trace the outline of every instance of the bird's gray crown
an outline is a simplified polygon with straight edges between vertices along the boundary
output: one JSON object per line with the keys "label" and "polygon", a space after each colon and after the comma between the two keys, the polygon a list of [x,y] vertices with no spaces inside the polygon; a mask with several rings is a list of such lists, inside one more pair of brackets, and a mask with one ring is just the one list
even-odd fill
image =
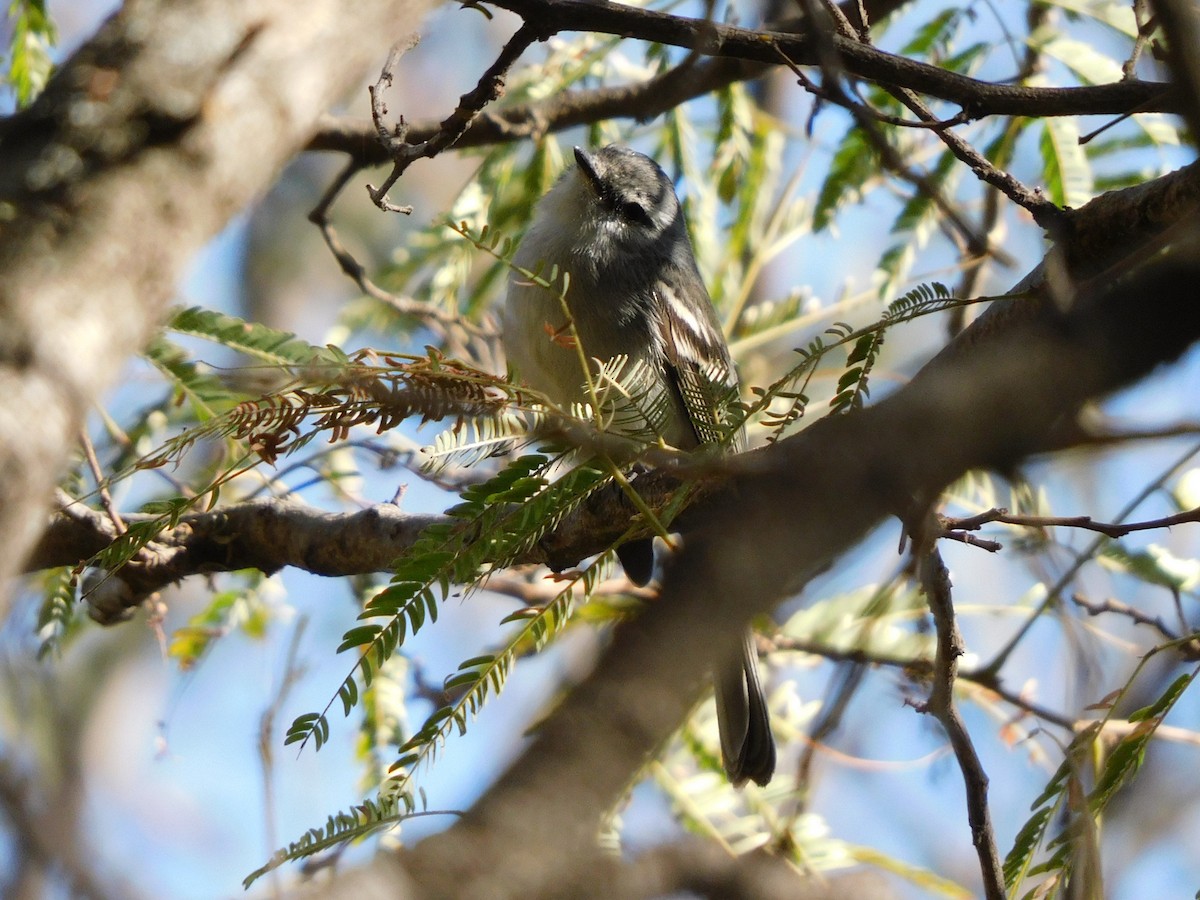
{"label": "bird's gray crown", "polygon": [[574,152],[581,175],[605,209],[637,228],[660,234],[681,223],[680,206],[671,181],[662,169],[650,158],[625,146],[610,145],[591,153],[576,146]]}

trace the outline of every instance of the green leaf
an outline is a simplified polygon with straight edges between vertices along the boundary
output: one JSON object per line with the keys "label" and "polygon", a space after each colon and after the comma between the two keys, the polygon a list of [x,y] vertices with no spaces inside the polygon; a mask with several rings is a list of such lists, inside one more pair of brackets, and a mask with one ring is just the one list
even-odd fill
{"label": "green leaf", "polygon": [[361,647],[375,641],[383,629],[382,625],[375,623],[359,626],[349,630],[343,635],[343,639],[336,652],[341,653],[348,649]]}
{"label": "green leaf", "polygon": [[1148,745],[1161,721],[1182,695],[1198,674],[1194,671],[1177,677],[1154,703],[1135,712],[1129,719],[1137,724],[1130,733],[1122,737],[1110,751],[1096,784],[1089,796],[1089,804],[1097,816],[1102,812],[1113,795],[1141,769]]}
{"label": "green leaf", "polygon": [[68,638],[78,630],[81,619],[76,613],[79,606],[76,602],[76,578],[73,568],[64,566],[47,570],[40,577],[43,599],[38,611],[37,624],[37,635],[40,641],[37,656],[39,660],[58,653]]}
{"label": "green leaf", "polygon": [[358,701],[358,688],[352,676],[345,680],[338,694],[343,703],[344,715],[348,717]]}
{"label": "green leaf", "polygon": [[446,678],[443,685],[443,689],[449,691],[461,686],[471,685],[479,682],[480,676],[478,672],[472,671],[453,675]]}
{"label": "green leaf", "polygon": [[11,29],[11,38],[9,43],[7,81],[12,88],[19,108],[27,107],[43,89],[53,68],[50,52],[58,38],[56,27],[47,13],[44,0],[10,0],[7,23]]}
{"label": "green leaf", "polygon": [[867,180],[877,173],[877,155],[860,128],[851,128],[845,134],[835,154],[828,173],[821,187],[813,214],[813,232],[820,232],[831,224],[837,212],[846,204],[856,202],[861,199],[863,187]]}
{"label": "green leaf", "polygon": [[951,42],[956,33],[964,11],[956,6],[942,11],[916,30],[913,36],[900,50],[900,55],[914,57],[923,57],[936,52],[940,54],[948,51]]}
{"label": "green leaf", "polygon": [[285,745],[307,741],[312,734],[318,729],[323,716],[318,713],[309,713],[297,717],[289,728],[284,741]]}
{"label": "green leaf", "polygon": [[192,307],[175,311],[168,320],[167,327],[177,332],[212,341],[271,363],[290,365],[305,365],[323,361],[340,368],[345,361],[344,354],[334,353],[329,347],[318,347],[301,340],[293,334],[200,307]]}
{"label": "green leaf", "polygon": [[462,662],[459,666],[459,671],[471,668],[477,668],[483,665],[489,665],[495,661],[495,656],[491,654],[476,656]]}
{"label": "green leaf", "polygon": [[187,398],[202,422],[216,415],[215,407],[229,405],[241,398],[228,388],[221,379],[205,371],[179,346],[161,334],[156,334],[143,351],[143,356],[169,379],[178,395]]}
{"label": "green leaf", "polygon": [[1014,844],[1005,858],[1003,865],[1005,886],[1011,888],[1027,875],[1034,856],[1044,837],[1045,831],[1054,811],[1050,806],[1037,809],[1021,828],[1014,840]]}
{"label": "green leaf", "polygon": [[1090,163],[1079,142],[1080,132],[1074,119],[1062,117],[1051,117],[1041,121],[1042,135],[1039,145],[1044,165],[1043,174],[1046,192],[1056,205],[1076,208],[1083,206],[1093,195],[1093,178]]}
{"label": "green leaf", "polygon": [[1196,676],[1192,674],[1183,674],[1176,678],[1160,698],[1153,703],[1134,712],[1127,718],[1132,722],[1141,722],[1164,716],[1177,701]]}

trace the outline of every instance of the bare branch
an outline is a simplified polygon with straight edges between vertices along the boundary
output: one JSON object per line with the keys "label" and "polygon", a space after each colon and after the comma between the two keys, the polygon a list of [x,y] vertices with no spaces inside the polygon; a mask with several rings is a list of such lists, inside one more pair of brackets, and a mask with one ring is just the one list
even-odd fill
{"label": "bare branch", "polygon": [[[1033,88],[985,82],[885,52],[837,34],[831,40],[852,76],[913,90],[959,104],[974,117],[990,115],[1072,115],[1120,112],[1152,102],[1146,111],[1178,111],[1182,104],[1167,84],[1127,81],[1096,87],[1066,88]],[[779,50],[801,66],[820,64],[811,38],[779,31],[759,31],[684,17],[598,0],[493,0],[493,4],[535,21],[548,31],[588,31],[657,42],[719,56],[777,64]]]}
{"label": "bare branch", "polygon": [[343,244],[329,216],[332,206],[351,179],[363,168],[360,162],[352,157],[334,179],[308,216],[309,221],[316,225],[343,273],[350,277],[364,294],[383,303],[401,315],[410,316],[422,322],[439,336],[458,338],[457,332],[465,333],[465,339],[492,340],[496,339],[496,328],[476,325],[464,317],[450,313],[435,304],[396,295],[383,289],[371,279],[366,269]]}
{"label": "bare branch", "polygon": [[958,659],[965,651],[953,608],[949,573],[937,548],[934,544],[929,549],[919,548],[922,586],[935,621],[937,633],[937,653],[934,665],[932,686],[928,701],[919,708],[937,719],[947,733],[962,773],[967,797],[968,820],[979,861],[985,895],[990,900],[1004,900],[1006,893],[1000,859],[987,801],[989,780],[954,702],[954,684],[958,670]]}
{"label": "bare branch", "polygon": [[1098,522],[1087,516],[1044,516],[1011,514],[1005,508],[995,508],[973,516],[959,519],[947,518],[943,520],[944,527],[951,530],[970,531],[977,530],[987,524],[994,522],[1038,528],[1046,528],[1059,526],[1077,528],[1101,533],[1111,538],[1119,538],[1134,532],[1171,527],[1175,525],[1200,521],[1200,508],[1196,508],[1173,515],[1140,522],[1122,524]]}
{"label": "bare branch", "polygon": [[[229,505],[183,517],[177,526],[165,529],[130,562],[108,577],[120,583],[119,603],[125,607],[136,606],[148,596],[188,576],[251,569],[271,574],[288,566],[328,577],[387,571],[395,559],[409,549],[425,528],[434,523],[462,524],[446,515],[407,513],[389,502],[351,513],[328,513],[295,501],[270,498]],[[559,570],[607,548],[624,533],[635,510],[623,492],[615,488],[601,492],[593,501],[563,519],[558,528],[516,562],[548,565]],[[119,536],[106,515],[64,497],[62,510],[53,517],[26,565],[27,570],[78,565],[101,551]],[[676,474],[660,472],[637,480],[639,490],[650,503],[661,504],[680,483]],[[152,516],[128,515],[130,525],[151,520]]]}
{"label": "bare branch", "polygon": [[426,140],[416,143],[407,141],[408,130],[402,120],[394,130],[388,128],[384,120],[388,110],[382,102],[382,90],[392,82],[392,71],[402,51],[394,49],[389,56],[377,84],[371,90],[373,120],[380,139],[393,163],[392,171],[379,188],[367,185],[371,199],[384,211],[411,213],[411,207],[398,207],[391,204],[386,195],[391,186],[400,178],[411,163],[420,158],[432,158],[457,142],[483,108],[503,96],[506,72],[531,44],[544,39],[553,33],[540,23],[533,25],[526,21],[506,44],[497,58],[481,78],[473,90],[462,96],[456,110],[441,123],[436,133]]}
{"label": "bare branch", "polygon": [[[1159,617],[1153,617],[1114,598],[1109,598],[1096,602],[1087,600],[1081,593],[1072,594],[1071,600],[1093,617],[1108,614],[1113,614],[1121,616],[1136,624],[1151,627],[1166,641],[1178,641],[1184,636],[1171,628]],[[1186,658],[1200,658],[1200,639],[1179,647],[1178,651]]]}

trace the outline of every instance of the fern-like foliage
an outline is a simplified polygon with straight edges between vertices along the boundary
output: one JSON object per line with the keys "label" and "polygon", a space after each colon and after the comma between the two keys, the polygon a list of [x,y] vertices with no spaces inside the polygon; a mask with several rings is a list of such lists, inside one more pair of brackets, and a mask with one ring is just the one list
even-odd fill
{"label": "fern-like foliage", "polygon": [[571,410],[572,414],[581,420],[595,422],[600,431],[621,435],[641,444],[654,443],[664,431],[673,412],[671,395],[664,389],[657,371],[642,360],[632,360],[623,354],[598,364],[592,376],[596,405],[594,409],[590,404],[578,405]]}
{"label": "fern-like foliage", "polygon": [[887,325],[891,325],[912,320],[920,316],[941,312],[961,304],[943,284],[936,282],[919,285],[889,304],[882,321]]}
{"label": "fern-like foliage", "polygon": [[846,366],[830,404],[832,412],[841,413],[861,406],[869,395],[868,380],[882,347],[886,331],[898,324],[958,306],[981,302],[986,298],[963,300],[953,297],[944,285],[935,283],[917,287],[889,305],[883,316],[871,325],[858,329],[841,322],[835,323],[797,352],[802,360],[767,388],[751,388],[757,399],[743,410],[747,417],[761,415],[770,432],[769,441],[776,441],[805,414],[809,401],[810,384],[820,362],[833,350],[848,346]]}
{"label": "fern-like foliage", "polygon": [[[1144,761],[1146,750],[1156,731],[1172,708],[1200,673],[1200,669],[1178,676],[1155,702],[1131,714],[1127,720],[1134,726],[1109,748],[1095,775],[1092,789],[1086,789],[1084,774],[1102,732],[1103,725],[1111,719],[1114,706],[1129,693],[1139,673],[1154,653],[1145,656],[1124,688],[1105,702],[1105,717],[1077,735],[1068,748],[1063,762],[1031,806],[1031,815],[1019,831],[1005,860],[1003,869],[1006,884],[1012,897],[1028,877],[1049,876],[1045,882],[1023,894],[1024,898],[1069,896],[1079,843],[1091,840],[1088,834],[1119,790],[1133,779]],[[1034,863],[1043,846],[1047,855],[1041,862]],[[1051,829],[1056,822],[1064,822],[1055,832]]]}
{"label": "fern-like foliage", "polygon": [[349,841],[362,838],[397,825],[409,817],[420,814],[409,796],[380,796],[375,799],[366,799],[347,810],[329,815],[324,828],[311,828],[301,838],[276,852],[267,863],[250,873],[243,881],[243,887],[248,888],[262,876],[288,862],[296,861],[339,846]]}
{"label": "fern-like foliage", "polygon": [[862,129],[851,128],[847,130],[835,154],[819,193],[813,215],[813,231],[818,232],[830,227],[841,207],[861,199],[868,180],[876,177],[878,170],[877,154]]}
{"label": "fern-like foliage", "polygon": [[356,676],[369,686],[376,669],[387,661],[408,636],[438,618],[438,604],[449,595],[452,584],[473,584],[486,566],[506,567],[531,547],[566,515],[607,480],[606,472],[583,464],[552,483],[547,477],[553,459],[536,453],[517,459],[486,482],[464,490],[461,503],[447,511],[457,521],[430,526],[398,563],[390,584],[368,601],[359,617],[367,623],[346,631],[339,652],[354,650],[358,655],[354,667],[324,711],[297,717],[284,742],[305,744],[312,739],[319,749],[329,735],[327,713],[338,698],[347,716],[359,700]]}
{"label": "fern-like foliage", "polygon": [[847,368],[839,378],[835,395],[830,402],[831,412],[838,413],[861,408],[869,394],[868,382],[870,373],[883,346],[885,331],[881,329],[872,333],[865,334],[856,341],[847,356]]}
{"label": "fern-like foliage", "polygon": [[192,359],[187,352],[163,333],[154,336],[143,351],[144,358],[158,369],[167,379],[172,388],[172,402],[174,406],[186,401],[199,421],[211,419],[223,408],[236,401],[236,394],[224,381]]}
{"label": "fern-like foliage", "polygon": [[[362,351],[351,357],[334,347],[315,347],[287,333],[207,310],[192,308],[175,313],[168,327],[183,334],[210,339],[254,357],[272,368],[259,372],[281,381],[283,387],[242,401],[168,442],[155,454],[139,462],[143,469],[175,462],[199,440],[216,437],[236,440],[270,465],[322,433],[332,442],[343,440],[355,426],[368,426],[383,434],[413,416],[423,421],[451,419],[457,422],[503,414],[508,394],[501,379],[430,350],[425,357]],[[194,366],[187,365],[161,343],[153,346],[152,362],[176,377],[177,388],[208,403],[219,393],[213,377],[198,378]],[[219,396],[228,401],[236,395],[228,390]]]}
{"label": "fern-like foliage", "polygon": [[522,417],[501,410],[495,415],[468,418],[438,433],[432,445],[422,448],[423,470],[435,476],[451,467],[468,467],[476,465],[490,458],[503,458],[530,440],[528,423]]}
{"label": "fern-like foliage", "polygon": [[411,793],[413,776],[422,764],[432,762],[441,746],[455,733],[466,734],[469,720],[475,716],[490,696],[501,692],[520,654],[527,650],[538,651],[569,622],[578,599],[591,593],[602,567],[593,566],[586,570],[575,572],[562,589],[544,606],[526,608],[510,614],[500,624],[523,623],[497,652],[472,657],[460,664],[457,671],[445,680],[444,691],[459,694],[456,700],[434,711],[412,737],[399,748],[400,757],[389,768],[388,792]]}
{"label": "fern-like foliage", "polygon": [[123,565],[165,529],[175,527],[187,512],[215,505],[225,484],[259,464],[277,465],[281,457],[294,453],[321,435],[333,444],[346,439],[354,427],[369,427],[380,435],[411,419],[449,421],[451,429],[473,427],[477,430],[512,428],[508,402],[511,391],[501,379],[429,350],[426,356],[380,355],[365,350],[351,357],[332,347],[315,347],[288,333],[195,307],[174,313],[168,327],[193,337],[203,337],[248,354],[266,365],[257,372],[284,385],[252,398],[192,362],[181,349],[163,337],[151,343],[146,357],[171,380],[175,393],[190,400],[198,422],[110,478],[110,485],[138,471],[177,465],[195,447],[203,442],[226,441],[229,462],[189,496],[154,502],[141,510],[154,516],[137,522],[87,563],[111,572]]}
{"label": "fern-like foliage", "polygon": [[41,577],[42,600],[37,615],[37,632],[40,643],[37,658],[42,659],[58,652],[70,634],[77,630],[79,623],[75,599],[77,579],[75,572],[69,566],[47,570]]}
{"label": "fern-like foliage", "polygon": [[[507,566],[608,479],[605,471],[582,464],[551,483],[546,477],[555,459],[535,453],[515,460],[485,483],[466,489],[460,504],[449,510],[458,522],[428,528],[407,555],[398,562],[391,583],[369,600],[359,618],[368,622],[347,631],[338,652],[358,653],[352,670],[324,711],[296,717],[285,739],[285,744],[312,742],[319,749],[330,737],[329,711],[338,700],[348,716],[408,636],[437,619],[439,603],[449,595],[452,585],[476,583],[484,566]],[[411,779],[420,766],[435,759],[439,749],[454,733],[465,734],[469,723],[489,697],[501,691],[520,652],[539,649],[569,621],[577,600],[591,593],[601,568],[596,566],[575,574],[545,607],[522,609],[503,620],[522,624],[497,651],[465,660],[445,682],[446,691],[457,694],[455,701],[436,710],[399,749],[399,758],[390,766],[380,792],[380,803],[390,810],[386,817],[364,816],[339,822],[335,829],[316,830],[280,852],[254,877],[285,860],[295,859],[337,843],[367,836],[385,824],[393,824],[417,806]]]}
{"label": "fern-like foliage", "polygon": [[[844,343],[853,330],[846,323],[838,323],[825,330],[825,334],[814,337],[805,348],[797,348],[796,352],[801,356],[801,362],[785,375],[767,388],[751,388],[758,398],[747,412],[751,413],[763,411],[765,422],[772,432],[769,438],[772,442],[782,436],[784,430],[802,417],[809,403],[808,388],[819,362],[829,350]],[[788,401],[785,409],[781,411],[770,406],[776,400]],[[832,338],[832,343],[826,344],[826,336]]]}

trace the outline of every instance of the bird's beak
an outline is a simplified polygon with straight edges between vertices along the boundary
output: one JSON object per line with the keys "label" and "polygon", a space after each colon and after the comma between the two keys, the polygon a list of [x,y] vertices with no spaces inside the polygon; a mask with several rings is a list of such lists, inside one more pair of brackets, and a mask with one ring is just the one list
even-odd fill
{"label": "bird's beak", "polygon": [[574,149],[574,154],[580,171],[584,176],[586,181],[598,195],[602,184],[600,177],[596,169],[592,158],[583,148],[576,146]]}

